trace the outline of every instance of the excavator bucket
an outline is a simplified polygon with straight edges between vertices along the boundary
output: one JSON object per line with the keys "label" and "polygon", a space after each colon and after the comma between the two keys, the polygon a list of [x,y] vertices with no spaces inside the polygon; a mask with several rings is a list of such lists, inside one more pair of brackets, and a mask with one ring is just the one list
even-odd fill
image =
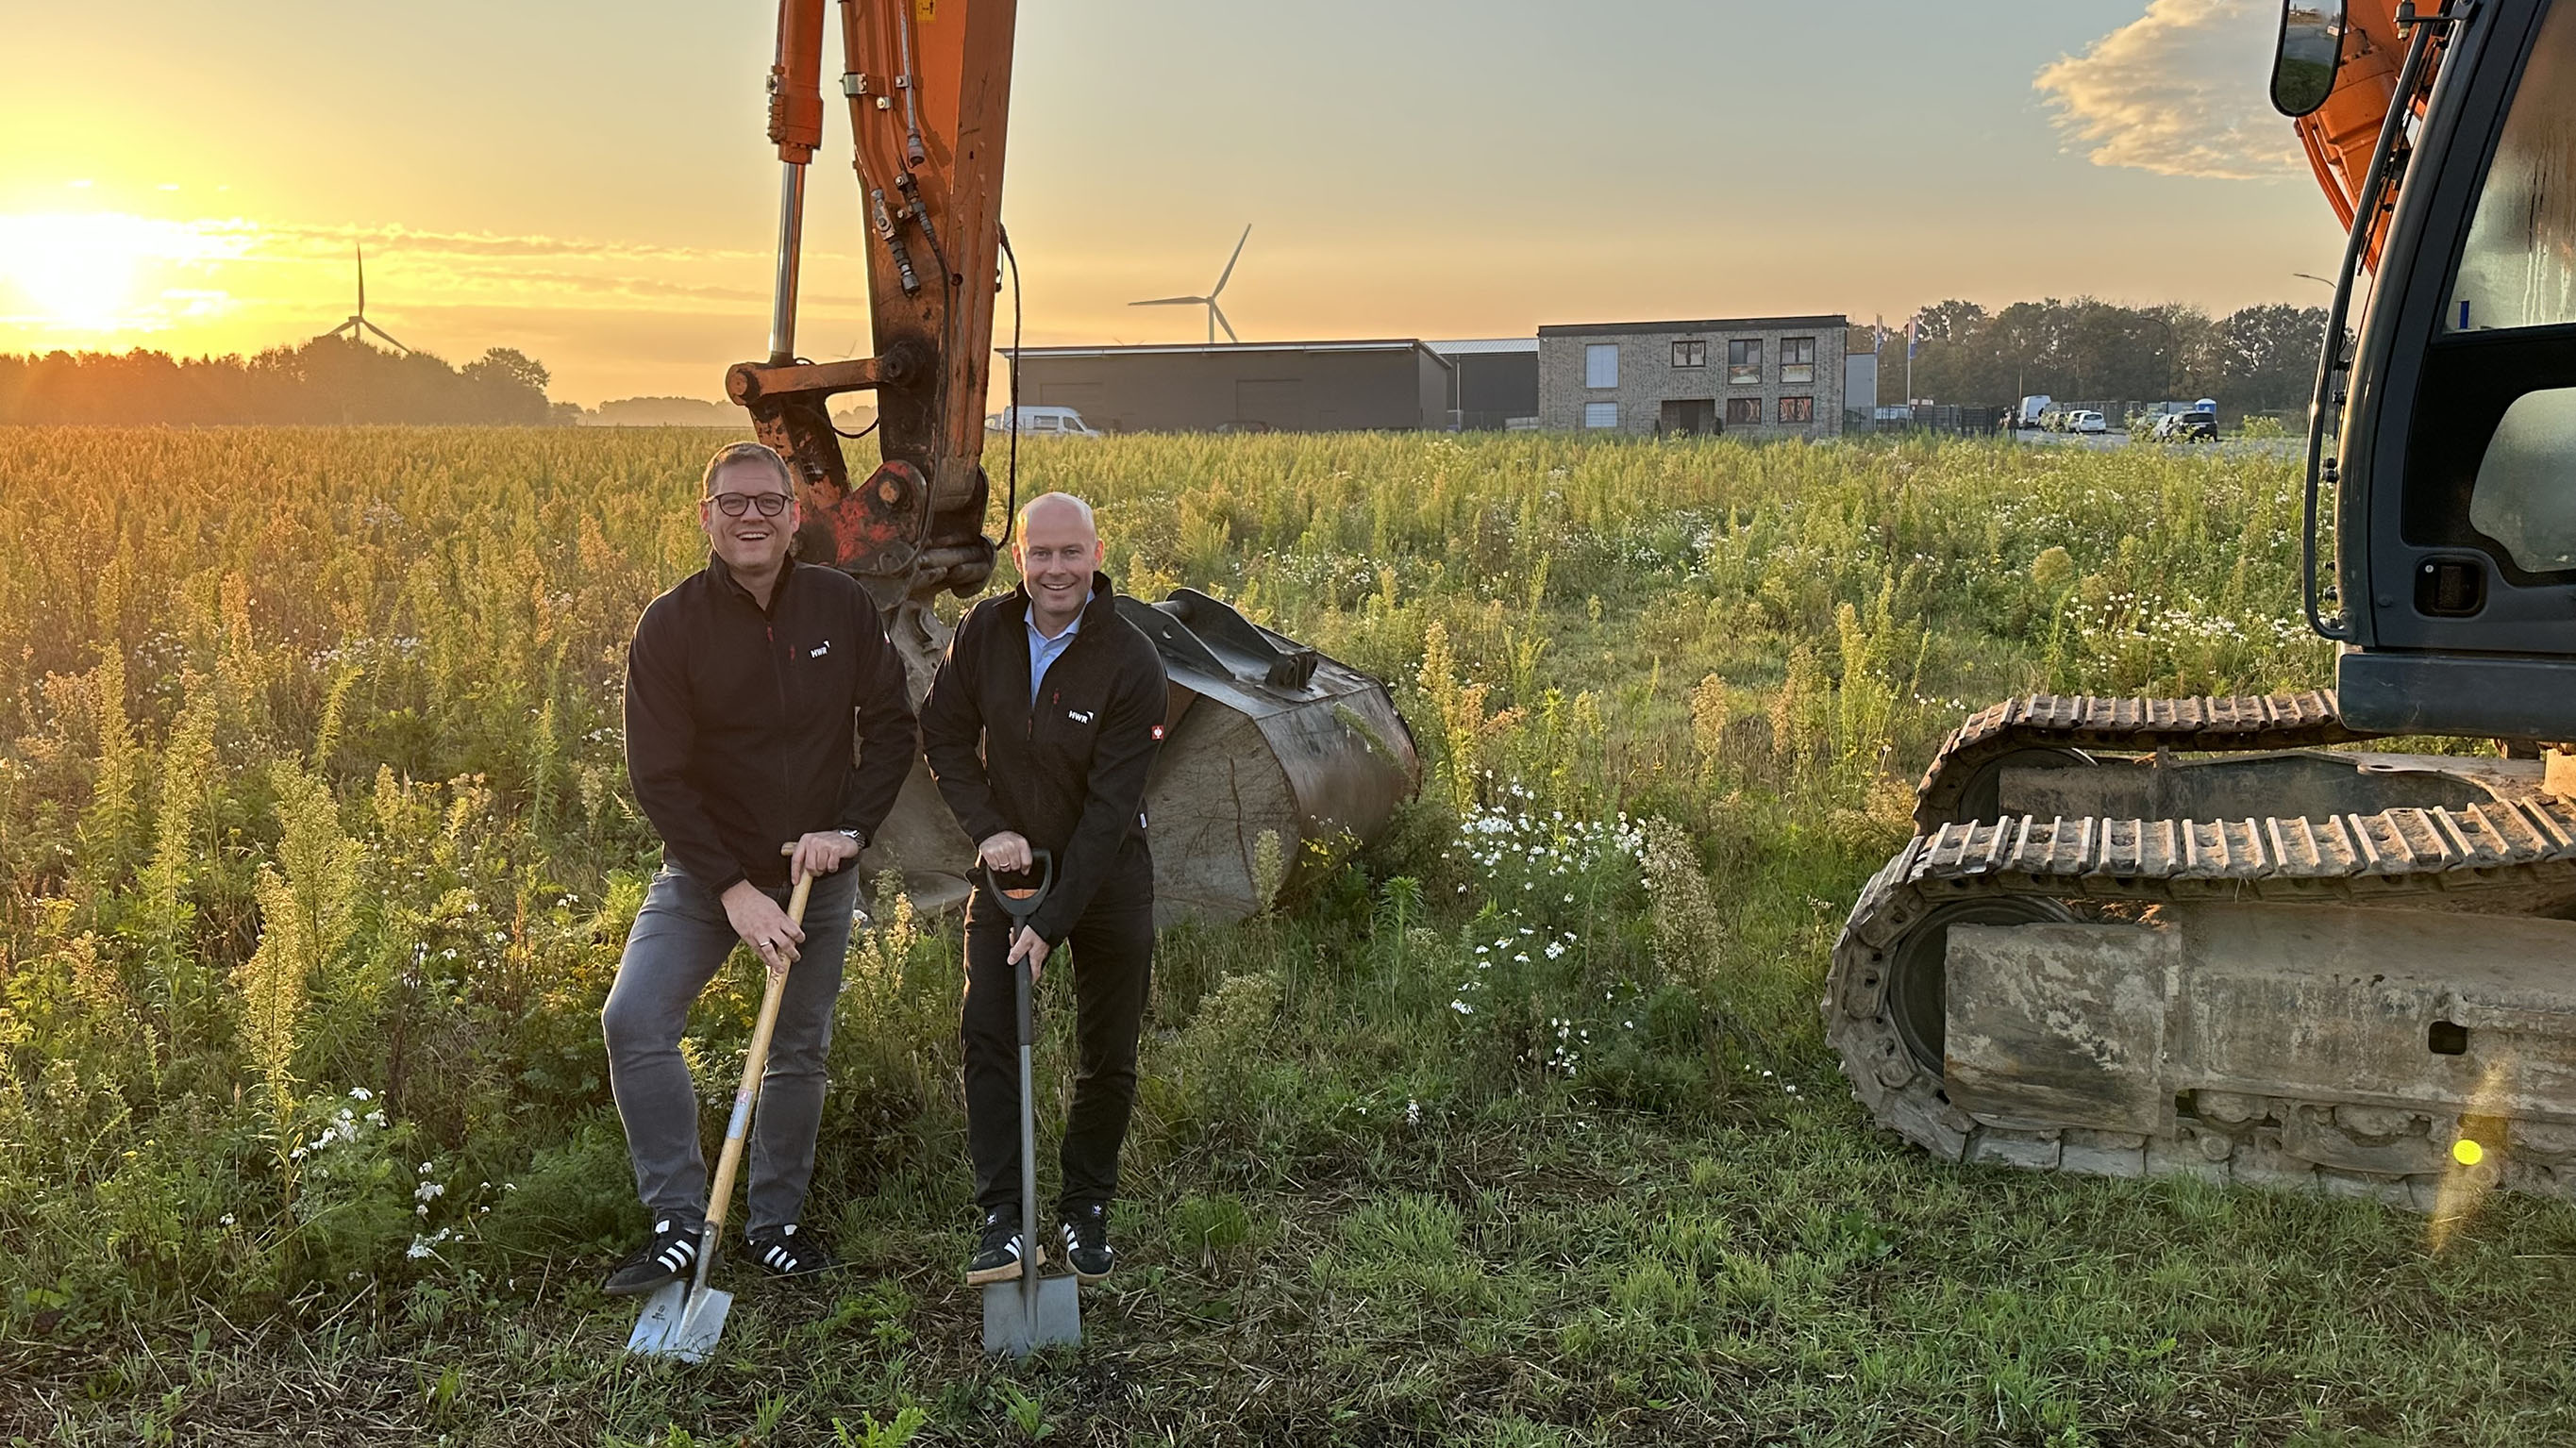
{"label": "excavator bucket", "polygon": [[1172,695],[1166,738],[1148,789],[1148,816],[1154,844],[1158,924],[1184,918],[1232,920],[1256,913],[1382,830],[1399,802],[1415,793],[1421,772],[1414,740],[1381,681],[1245,620],[1240,613],[1205,594],[1183,588],[1159,605],[1121,597],[1121,614],[1155,640],[1163,655]]}
{"label": "excavator bucket", "polygon": [[[1251,622],[1209,595],[1183,588],[1159,604],[1121,596],[1120,614],[1157,643],[1170,683],[1165,736],[1147,791],[1159,925],[1191,918],[1219,923],[1248,917],[1325,872],[1354,846],[1372,840],[1420,783],[1417,747],[1384,682]],[[934,911],[962,906],[974,852],[919,764],[861,866],[868,873],[899,868],[916,909]],[[927,637],[911,637],[898,620],[894,640],[924,680],[937,657]]]}

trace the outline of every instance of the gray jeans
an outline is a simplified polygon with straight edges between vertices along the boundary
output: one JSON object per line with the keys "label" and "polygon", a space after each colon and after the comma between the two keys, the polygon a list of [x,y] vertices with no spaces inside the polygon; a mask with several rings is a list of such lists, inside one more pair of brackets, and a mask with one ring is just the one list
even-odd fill
{"label": "gray jeans", "polygon": [[[690,1007],[739,941],[719,901],[696,882],[666,866],[656,877],[630,932],[601,1016],[613,1096],[626,1134],[640,1198],[653,1217],[692,1232],[703,1226],[709,1175],[700,1149],[700,1112],[691,1077],[678,1048]],[[809,896],[799,961],[790,969],[756,1106],[750,1143],[748,1232],[757,1234],[798,1220],[813,1169],[832,1019],[860,885],[856,867],[817,877]]]}

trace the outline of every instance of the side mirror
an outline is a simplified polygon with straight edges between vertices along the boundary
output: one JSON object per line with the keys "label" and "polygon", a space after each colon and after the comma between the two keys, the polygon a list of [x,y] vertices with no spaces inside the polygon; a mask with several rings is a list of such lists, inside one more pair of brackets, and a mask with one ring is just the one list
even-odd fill
{"label": "side mirror", "polygon": [[2271,101],[2277,111],[2294,119],[2309,115],[2321,108],[2332,93],[2339,70],[2347,26],[2347,0],[2286,0],[2270,85]]}

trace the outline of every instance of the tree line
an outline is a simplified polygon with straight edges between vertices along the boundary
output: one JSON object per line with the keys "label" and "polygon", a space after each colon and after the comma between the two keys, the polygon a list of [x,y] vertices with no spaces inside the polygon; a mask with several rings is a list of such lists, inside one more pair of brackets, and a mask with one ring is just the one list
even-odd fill
{"label": "tree line", "polygon": [[[2249,307],[2219,318],[2180,303],[2133,308],[2084,297],[2015,303],[1992,315],[1974,301],[1948,300],[1919,312],[1911,396],[1973,406],[2006,406],[2027,395],[2047,394],[2062,400],[2117,398],[2144,400],[2217,398],[2226,414],[2297,412],[2310,402],[2326,320],[2325,308],[2271,304]],[[1894,401],[1906,393],[1904,341],[1891,334],[1881,357],[1881,395]]]}
{"label": "tree line", "polygon": [[554,419],[545,391],[551,375],[541,363],[512,348],[493,348],[460,369],[427,352],[397,353],[330,335],[295,346],[273,348],[251,356],[176,358],[162,352],[0,354],[0,424],[544,424]]}

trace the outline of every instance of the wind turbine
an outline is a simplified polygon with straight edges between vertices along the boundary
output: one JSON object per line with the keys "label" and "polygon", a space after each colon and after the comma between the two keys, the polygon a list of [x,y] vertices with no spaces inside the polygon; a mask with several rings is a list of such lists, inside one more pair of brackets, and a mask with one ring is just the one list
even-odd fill
{"label": "wind turbine", "polygon": [[1182,305],[1205,305],[1208,316],[1208,340],[1211,345],[1218,327],[1223,327],[1230,342],[1239,343],[1239,338],[1216,302],[1229,279],[1251,230],[1248,223],[1217,283],[1206,296],[1186,296],[1131,302],[1131,306]]}
{"label": "wind turbine", "polygon": [[365,291],[363,265],[363,249],[361,243],[356,250],[358,291],[356,312],[339,325],[314,340],[345,335],[352,342],[362,342],[364,333],[372,333],[401,353],[408,354],[411,350],[364,317]]}

